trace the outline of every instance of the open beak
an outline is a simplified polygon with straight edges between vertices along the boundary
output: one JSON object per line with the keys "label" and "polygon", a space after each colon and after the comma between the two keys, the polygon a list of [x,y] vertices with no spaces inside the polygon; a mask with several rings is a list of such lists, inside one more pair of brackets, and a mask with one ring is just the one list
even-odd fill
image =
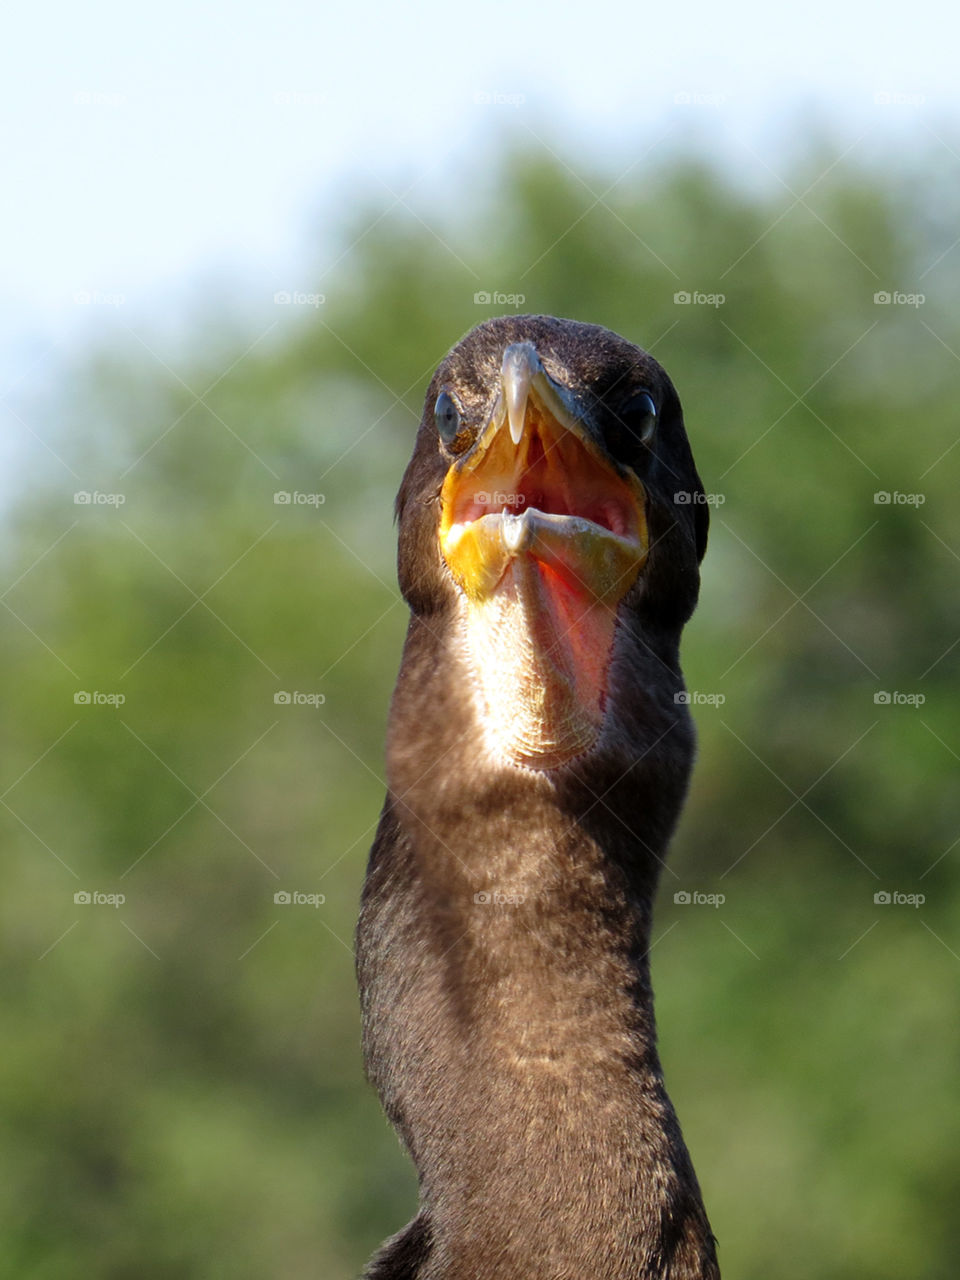
{"label": "open beak", "polygon": [[520,561],[532,564],[589,607],[601,604],[614,609],[636,579],[646,559],[648,547],[645,492],[638,478],[612,461],[578,399],[548,376],[531,342],[507,346],[502,361],[499,392],[490,418],[471,450],[450,467],[441,490],[440,546],[449,570],[469,600],[480,602],[493,594],[510,567]]}

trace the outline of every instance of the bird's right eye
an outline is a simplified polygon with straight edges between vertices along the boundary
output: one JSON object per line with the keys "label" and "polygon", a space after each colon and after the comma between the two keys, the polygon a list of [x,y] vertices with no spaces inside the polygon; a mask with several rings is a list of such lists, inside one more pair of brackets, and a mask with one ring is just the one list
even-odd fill
{"label": "bird's right eye", "polygon": [[631,398],[621,410],[619,416],[635,440],[645,445],[649,444],[654,434],[657,423],[657,411],[655,403],[649,393],[642,391]]}
{"label": "bird's right eye", "polygon": [[437,398],[434,411],[435,423],[439,436],[445,445],[452,446],[461,430],[461,416],[459,407],[453,396],[444,389]]}

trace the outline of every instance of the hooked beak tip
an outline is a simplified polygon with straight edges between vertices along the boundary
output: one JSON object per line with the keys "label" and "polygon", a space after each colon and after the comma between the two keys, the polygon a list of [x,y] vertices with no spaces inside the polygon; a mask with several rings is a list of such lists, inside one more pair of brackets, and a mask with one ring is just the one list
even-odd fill
{"label": "hooked beak tip", "polygon": [[522,406],[518,409],[511,405],[508,409],[509,427],[510,435],[514,445],[519,445],[523,434],[524,420],[525,415]]}
{"label": "hooked beak tip", "polygon": [[505,349],[501,367],[501,381],[506,407],[511,439],[515,445],[519,444],[523,434],[527,402],[533,378],[543,369],[533,343],[523,342],[510,345]]}

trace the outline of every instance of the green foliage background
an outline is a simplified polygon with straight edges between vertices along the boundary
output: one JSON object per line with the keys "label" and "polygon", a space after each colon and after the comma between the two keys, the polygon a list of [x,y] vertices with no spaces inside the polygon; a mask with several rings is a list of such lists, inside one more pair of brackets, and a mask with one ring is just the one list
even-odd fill
{"label": "green foliage background", "polygon": [[[413,1211],[415,1181],[361,1074],[351,940],[367,849],[381,801],[384,721],[407,615],[394,582],[391,505],[432,368],[468,327],[501,309],[473,301],[479,290],[525,294],[523,308],[603,323],[654,351],[677,383],[706,490],[717,496],[700,608],[685,637],[688,686],[726,701],[696,706],[701,755],[658,908],[654,965],[663,1058],[730,1280],[947,1280],[960,1257],[957,991],[959,974],[957,572],[960,544],[955,227],[941,215],[942,153],[863,169],[815,147],[766,191],[747,191],[694,155],[615,174],[539,152],[507,152],[467,205],[383,217],[362,198],[301,283],[323,306],[280,306],[261,327],[224,314],[196,320],[188,348],[171,357],[141,328],[8,400],[36,437],[5,518],[0,822],[5,844],[2,913],[0,1275],[34,1279],[346,1277]],[[325,894],[322,908],[274,904],[278,889]],[[123,692],[122,707],[74,704],[77,690]],[[275,705],[278,689],[324,694],[322,707]],[[682,889],[725,894],[720,909],[674,903]],[[74,904],[77,890],[124,893],[122,907]],[[76,490],[123,493],[122,507],[74,504]],[[921,908],[874,904],[881,890],[925,894]],[[877,290],[923,292],[922,306],[874,303]],[[278,490],[324,494],[323,506],[275,505]],[[925,695],[923,706],[875,704],[878,690]],[[679,290],[726,295],[721,306],[674,302]],[[923,505],[874,503],[876,491],[923,494]]]}

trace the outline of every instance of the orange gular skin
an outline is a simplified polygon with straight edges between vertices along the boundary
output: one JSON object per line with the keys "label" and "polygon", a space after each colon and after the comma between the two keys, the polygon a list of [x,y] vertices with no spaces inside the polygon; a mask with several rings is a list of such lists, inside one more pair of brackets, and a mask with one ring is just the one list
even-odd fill
{"label": "orange gular skin", "polygon": [[644,488],[632,473],[620,474],[583,431],[563,425],[531,397],[520,442],[515,446],[505,425],[490,424],[472,454],[450,468],[441,491],[440,547],[445,560],[463,595],[466,648],[482,701],[481,715],[495,749],[516,763],[542,769],[555,768],[592,747],[602,727],[606,701],[606,679],[615,635],[618,607],[645,564],[648,544]]}

